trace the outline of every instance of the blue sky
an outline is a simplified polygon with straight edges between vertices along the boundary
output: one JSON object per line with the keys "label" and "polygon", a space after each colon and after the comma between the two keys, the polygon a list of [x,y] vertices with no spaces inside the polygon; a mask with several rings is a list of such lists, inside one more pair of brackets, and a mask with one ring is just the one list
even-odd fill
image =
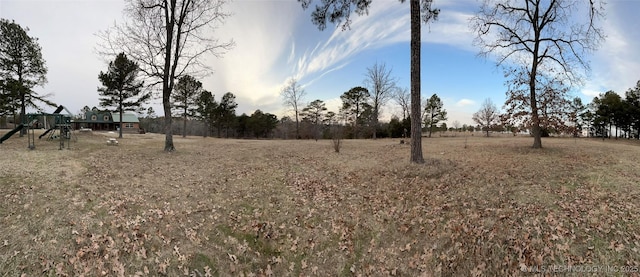
{"label": "blue sky", "polygon": [[[228,91],[237,95],[238,113],[251,114],[256,108],[281,116],[289,113],[278,94],[288,78],[297,77],[307,93],[306,103],[318,99],[326,101],[330,110],[336,111],[340,105],[339,96],[352,87],[363,85],[365,70],[376,62],[384,63],[391,68],[401,87],[409,87],[409,6],[396,0],[374,0],[368,16],[354,17],[351,30],[345,31],[331,25],[321,32],[310,22],[310,11],[304,11],[297,1],[237,0],[227,5],[227,10],[233,14],[213,35],[222,40],[234,39],[236,47],[219,59],[208,59],[215,72],[203,80],[204,86],[218,97]],[[97,55],[95,49],[99,41],[95,34],[122,20],[123,1],[107,0],[90,1],[50,0],[0,0],[0,17],[12,20],[30,29],[29,34],[39,39],[49,71],[47,85],[36,90],[41,93],[53,93],[52,100],[67,107],[74,112],[86,105],[95,107],[98,103],[98,73],[106,68],[107,62]],[[423,28],[422,63],[422,94],[424,99],[436,93],[442,98],[449,115],[449,122],[472,123],[471,117],[485,98],[490,98],[500,108],[505,100],[504,78],[501,70],[495,66],[493,60],[476,57],[478,50],[472,44],[473,36],[468,27],[468,20],[478,9],[480,2],[472,0],[452,1],[435,1],[435,5],[442,9],[439,20]],[[599,93],[610,89],[622,94],[640,79],[640,24],[636,17],[640,2],[636,0],[610,0],[607,6],[607,19],[601,23],[608,38],[598,51],[590,56],[592,70],[583,87],[574,87],[573,94],[588,102]],[[383,108],[383,117],[400,114],[400,110],[392,101]],[[154,100],[152,105],[158,114],[162,114],[159,100]]]}

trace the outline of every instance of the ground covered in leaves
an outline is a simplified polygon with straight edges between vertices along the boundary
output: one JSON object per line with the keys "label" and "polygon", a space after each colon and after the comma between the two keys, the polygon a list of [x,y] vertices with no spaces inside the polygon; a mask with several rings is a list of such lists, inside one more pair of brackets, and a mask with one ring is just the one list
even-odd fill
{"label": "ground covered in leaves", "polygon": [[26,138],[13,137],[0,146],[0,276],[180,276],[346,276],[350,275],[443,276],[533,276],[547,273],[638,276],[640,257],[640,144],[628,140],[543,139],[544,150],[531,150],[532,138],[510,138],[456,137],[423,139],[426,165],[409,164],[409,146],[399,144],[399,140],[345,140],[341,153],[334,153],[330,141],[229,140],[197,137],[175,138],[176,153],[162,153],[164,136],[155,134],[125,135],[118,146],[106,146],[107,134],[80,134],[69,150],[58,150],[58,142],[36,141],[36,150],[28,150]]}

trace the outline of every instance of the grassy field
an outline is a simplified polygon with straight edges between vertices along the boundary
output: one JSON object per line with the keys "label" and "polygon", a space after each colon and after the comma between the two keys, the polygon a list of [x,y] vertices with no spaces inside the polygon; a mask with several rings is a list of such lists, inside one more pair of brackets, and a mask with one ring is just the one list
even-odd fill
{"label": "grassy field", "polygon": [[[409,164],[409,146],[398,144],[399,140],[345,140],[341,153],[334,153],[330,141],[229,140],[197,137],[174,137],[177,153],[162,153],[164,137],[156,134],[125,135],[118,146],[106,146],[107,134],[79,134],[69,150],[58,150],[58,142],[36,141],[36,150],[28,150],[26,138],[12,137],[0,146],[0,276],[155,276],[159,275],[226,276],[348,276],[352,275],[439,276],[535,276],[527,271],[547,269],[563,271],[570,265],[609,266],[587,274],[637,276],[640,260],[640,144],[628,140],[543,139],[544,149],[531,150],[532,138],[442,137],[423,140],[426,165]],[[575,266],[571,275],[583,276]]]}

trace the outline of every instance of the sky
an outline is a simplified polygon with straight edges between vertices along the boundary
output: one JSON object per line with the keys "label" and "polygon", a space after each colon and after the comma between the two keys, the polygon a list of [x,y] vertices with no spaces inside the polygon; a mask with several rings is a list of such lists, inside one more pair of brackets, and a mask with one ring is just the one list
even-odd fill
{"label": "sky", "polygon": [[[204,88],[212,92],[218,101],[225,92],[233,92],[238,104],[237,114],[246,113],[250,115],[257,109],[281,116],[291,114],[279,95],[289,78],[296,77],[306,92],[305,103],[318,99],[325,101],[329,110],[337,112],[341,104],[340,95],[355,86],[364,86],[366,69],[378,63],[390,68],[400,87],[409,88],[410,48],[409,4],[393,0],[374,0],[367,16],[354,15],[351,29],[344,31],[337,26],[329,25],[323,32],[311,23],[310,10],[303,10],[298,2],[293,0],[235,0],[225,7],[232,15],[213,35],[222,41],[234,40],[236,46],[220,58],[207,58],[214,73],[202,79]],[[108,60],[97,54],[100,41],[98,33],[124,21],[123,9],[126,2],[117,0],[0,0],[0,18],[12,20],[29,29],[28,34],[38,39],[48,69],[47,84],[34,90],[41,95],[51,94],[50,99],[76,113],[84,106],[98,106],[98,73],[107,69]],[[469,28],[469,19],[478,11],[481,1],[461,0],[436,1],[434,5],[441,9],[439,20],[422,27],[421,93],[424,100],[435,93],[442,99],[449,118],[449,127],[454,120],[464,124],[473,124],[472,115],[487,97],[501,109],[505,100],[505,77],[493,59],[477,56],[479,49],[472,43],[474,35]],[[612,90],[622,95],[640,79],[640,23],[637,19],[637,12],[640,8],[640,0],[609,0],[606,6],[606,18],[601,25],[607,37],[598,51],[589,55],[591,71],[583,85],[572,89],[572,95],[581,97],[586,104],[600,93]],[[382,109],[382,118],[387,119],[394,115],[402,116],[399,107],[391,100]],[[162,115],[161,100],[155,99],[146,106],[152,106],[158,115]]]}

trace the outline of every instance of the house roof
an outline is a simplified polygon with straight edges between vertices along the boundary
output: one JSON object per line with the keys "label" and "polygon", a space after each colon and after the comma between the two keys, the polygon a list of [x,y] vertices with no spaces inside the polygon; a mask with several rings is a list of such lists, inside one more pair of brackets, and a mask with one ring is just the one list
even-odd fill
{"label": "house roof", "polygon": [[[139,121],[138,117],[134,114],[128,113],[124,113],[122,122],[125,123],[139,123]],[[120,117],[119,113],[112,113],[113,122],[120,122]]]}
{"label": "house roof", "polygon": [[[110,112],[100,111],[86,111],[83,119],[76,119],[75,122],[84,123],[112,123],[111,118],[111,114]],[[104,120],[104,116],[109,116],[108,120]],[[91,120],[94,115],[96,118],[95,120]]]}

